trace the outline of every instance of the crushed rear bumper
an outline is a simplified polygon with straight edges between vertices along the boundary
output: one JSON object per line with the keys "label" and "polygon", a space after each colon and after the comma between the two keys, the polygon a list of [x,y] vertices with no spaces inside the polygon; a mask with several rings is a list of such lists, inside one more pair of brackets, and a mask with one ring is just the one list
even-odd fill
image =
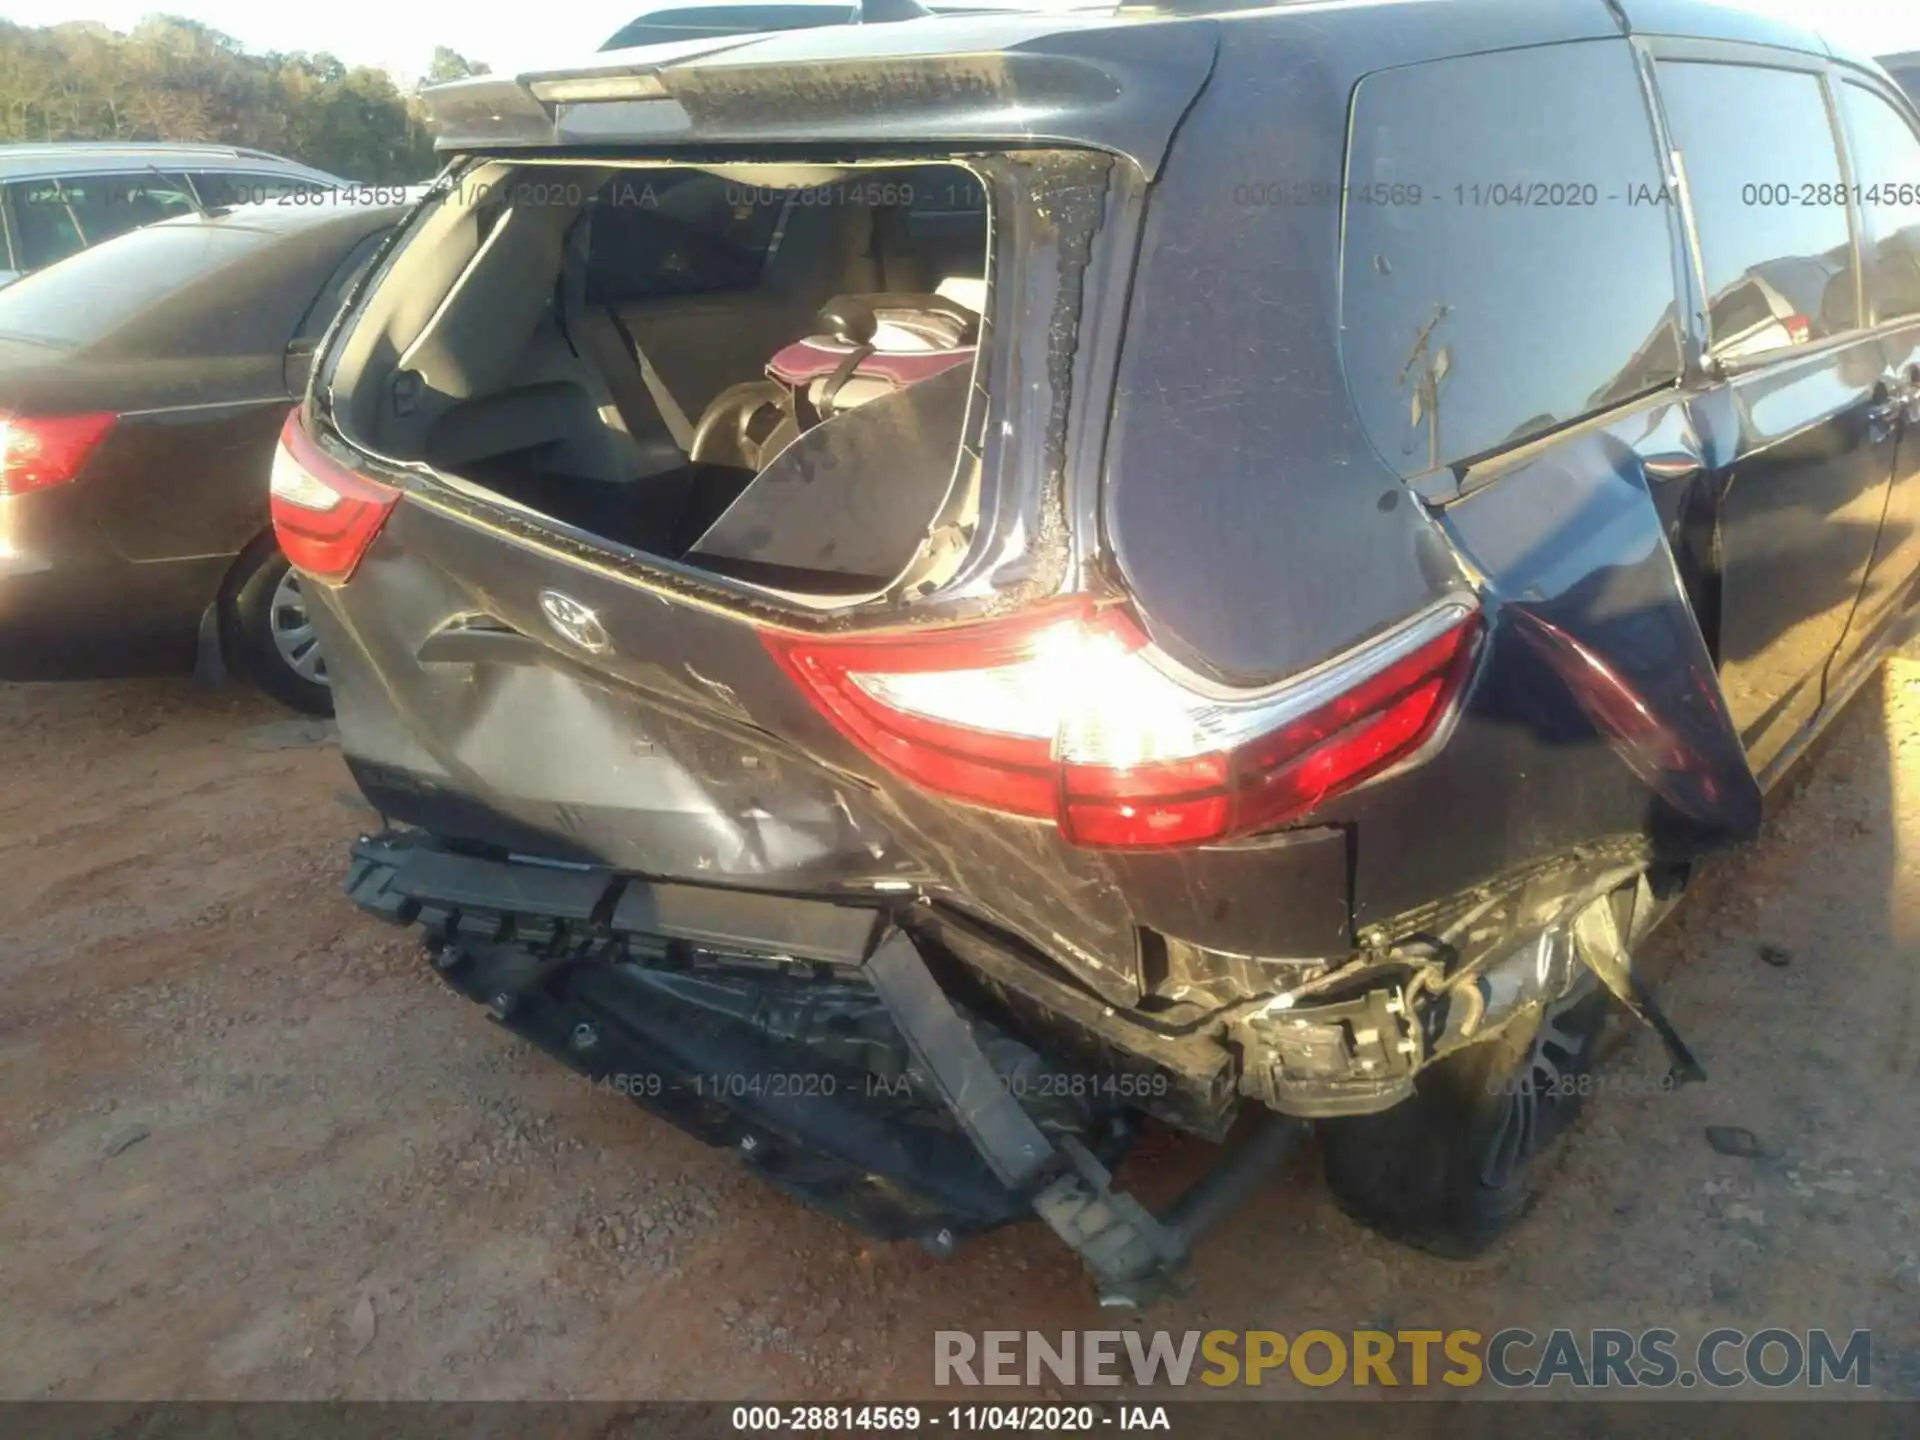
{"label": "crushed rear bumper", "polygon": [[[432,966],[453,989],[486,1007],[494,1020],[568,1066],[708,1143],[733,1150],[749,1167],[807,1202],[881,1239],[916,1239],[936,1248],[1031,1213],[1029,1197],[999,1179],[958,1125],[926,1124],[928,1105],[904,1073],[877,1076],[857,1063],[863,1053],[905,1058],[903,1045],[821,1045],[816,1030],[874,1028],[879,998],[860,1005],[860,971],[888,917],[878,909],[625,879],[607,872],[465,857],[425,843],[377,838],[356,843],[346,889],[356,902],[384,919],[422,925]],[[694,1002],[701,970],[748,978],[729,993],[755,992],[731,1014]]]}
{"label": "crushed rear bumper", "polygon": [[776,1186],[880,1239],[913,1239],[944,1255],[965,1237],[1036,1214],[1087,1261],[1108,1300],[1139,1304],[1178,1278],[1195,1240],[1283,1159],[1304,1125],[1273,1114],[1160,1219],[1112,1186],[1111,1168],[1131,1145],[1140,1113],[1127,1090],[1058,1083],[1065,1072],[1012,1035],[955,1004],[887,907],[660,883],[590,868],[456,854],[419,835],[364,838],[354,846],[346,890],[360,906],[395,924],[421,923],[434,970],[504,1026],[570,1067],[708,1143],[727,1148]]}

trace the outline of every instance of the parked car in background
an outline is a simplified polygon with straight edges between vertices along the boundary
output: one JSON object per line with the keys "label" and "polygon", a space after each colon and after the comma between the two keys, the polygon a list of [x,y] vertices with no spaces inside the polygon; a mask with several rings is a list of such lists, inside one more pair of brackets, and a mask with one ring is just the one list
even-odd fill
{"label": "parked car in background", "polygon": [[233,147],[155,143],[76,142],[0,146],[0,223],[6,245],[0,285],[132,229],[170,217],[228,205],[276,200],[291,193],[337,187],[347,183],[314,168],[262,151]]}
{"label": "parked car in background", "polygon": [[1880,56],[1879,63],[1895,80],[1912,100],[1916,107],[1920,107],[1920,51],[1910,51]]}
{"label": "parked car in background", "polygon": [[[353,846],[348,891],[373,913],[423,926],[435,970],[504,1025],[837,1215],[933,1247],[1032,1214],[1078,1251],[1113,1299],[1138,1299],[1312,1122],[1339,1203],[1389,1236],[1450,1255],[1483,1250],[1529,1210],[1584,1096],[1609,996],[1660,1036],[1675,1085],[1703,1072],[1635,965],[1636,949],[1711,856],[1757,834],[1764,797],[1904,633],[1920,558],[1920,127],[1880,68],[1790,24],[1694,0],[1363,2],[1186,15],[969,17],[769,35],[718,50],[623,53],[536,75],[475,78],[429,92],[455,172],[341,319],[275,462],[274,518],[327,651],[347,763],[392,830]],[[1161,1216],[1117,1189],[1112,1171],[1145,1117],[1222,1141],[1251,1135]],[[1819,1019],[1781,1010],[1783,1044]]]}
{"label": "parked car in background", "polygon": [[277,699],[315,714],[331,710],[325,667],[307,622],[299,580],[289,572],[270,532],[267,484],[276,435],[306,376],[316,342],[404,206],[256,204],[165,221],[95,246],[0,292],[0,680],[56,679],[191,670],[203,653],[240,668]]}

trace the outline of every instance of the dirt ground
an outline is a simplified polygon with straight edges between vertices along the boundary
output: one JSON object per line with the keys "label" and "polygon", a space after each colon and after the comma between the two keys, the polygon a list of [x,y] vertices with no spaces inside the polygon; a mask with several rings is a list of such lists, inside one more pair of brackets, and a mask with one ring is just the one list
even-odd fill
{"label": "dirt ground", "polygon": [[[1036,1225],[999,1233],[941,1261],[915,1247],[875,1246],[769,1190],[733,1163],[619,1100],[591,1093],[435,981],[408,936],[361,916],[339,892],[346,842],[368,823],[328,734],[239,691],[208,694],[182,682],[0,689],[0,1397],[862,1398],[929,1396],[935,1330],[1111,1328],[1073,1258]],[[1920,1012],[1920,662],[1896,659],[1838,726],[1751,852],[1720,866],[1653,947],[1666,1001],[1712,1079],[1669,1096],[1634,1085],[1661,1072],[1657,1047],[1636,1035],[1605,1073],[1618,1082],[1590,1105],[1553,1194],[1507,1246],[1473,1264],[1446,1263],[1399,1250],[1348,1223],[1328,1201],[1309,1150],[1201,1252],[1193,1295],[1148,1316],[1147,1326],[1299,1329],[1603,1326],[1872,1328],[1879,1390],[1920,1396],[1920,1106],[1914,1105]],[[1204,1160],[1204,1146],[1158,1141],[1126,1173],[1137,1193],[1163,1198]],[[1734,1159],[1705,1142],[1707,1125],[1747,1127],[1765,1154]]]}

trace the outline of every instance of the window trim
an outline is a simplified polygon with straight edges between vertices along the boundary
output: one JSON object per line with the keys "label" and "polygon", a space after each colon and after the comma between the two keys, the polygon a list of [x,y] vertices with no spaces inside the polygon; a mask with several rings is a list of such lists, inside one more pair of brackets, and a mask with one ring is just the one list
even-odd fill
{"label": "window trim", "polygon": [[11,185],[0,185],[0,237],[4,237],[4,246],[7,268],[17,277],[25,274],[19,258],[20,250],[17,240]]}
{"label": "window trim", "polygon": [[1652,130],[1662,181],[1672,199],[1669,218],[1670,245],[1682,359],[1681,389],[1691,386],[1705,373],[1709,340],[1707,320],[1708,305],[1697,233],[1693,226],[1687,180],[1681,153],[1673,140],[1663,96],[1657,82],[1656,53],[1642,37],[1628,37],[1641,88],[1643,108]]}
{"label": "window trim", "polygon": [[[1822,355],[1877,333],[1877,326],[1868,323],[1861,245],[1862,221],[1852,193],[1853,162],[1834,87],[1843,68],[1828,58],[1797,50],[1745,42],[1657,36],[1637,39],[1652,68],[1652,82],[1659,97],[1662,133],[1667,136],[1680,181],[1677,203],[1687,238],[1688,263],[1692,269],[1690,300],[1697,296],[1698,305],[1688,304],[1690,326],[1697,322],[1700,360],[1699,383],[1712,384],[1792,359]],[[1788,346],[1741,357],[1713,357],[1707,310],[1710,299],[1684,148],[1672,139],[1659,78],[1659,62],[1724,64],[1746,69],[1764,69],[1813,75],[1819,85],[1842,184],[1848,197],[1845,206],[1855,293],[1855,325],[1839,333],[1806,345]]]}
{"label": "window trim", "polygon": [[[1835,67],[1832,82],[1836,120],[1849,157],[1849,175],[1851,171],[1853,138],[1846,128],[1843,108],[1840,101],[1841,87],[1851,85],[1885,101],[1906,124],[1916,143],[1920,146],[1920,111],[1898,87],[1889,87],[1869,72],[1850,65]],[[1875,305],[1866,333],[1879,336],[1920,323],[1920,313],[1882,319]],[[1861,292],[1861,315],[1866,315],[1871,292],[1864,263],[1865,213],[1861,208],[1862,224],[1856,234],[1856,251],[1860,258],[1857,267]],[[1850,192],[1850,207],[1858,206]]]}

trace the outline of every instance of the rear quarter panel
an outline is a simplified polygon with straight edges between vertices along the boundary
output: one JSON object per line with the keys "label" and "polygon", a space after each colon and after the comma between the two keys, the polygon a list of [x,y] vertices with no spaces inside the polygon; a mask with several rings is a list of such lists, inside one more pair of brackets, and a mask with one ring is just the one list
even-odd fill
{"label": "rear quarter panel", "polygon": [[[1447,744],[1425,761],[1327,806],[1313,818],[1351,835],[1353,923],[1358,930],[1471,894],[1505,876],[1593,851],[1683,859],[1752,835],[1760,803],[1674,552],[1686,508],[1642,463],[1692,433],[1680,395],[1650,402],[1601,427],[1578,429],[1446,508],[1429,507],[1383,464],[1357,426],[1340,363],[1341,189],[1352,83],[1368,72],[1450,55],[1576,38],[1619,39],[1604,6],[1401,6],[1389,28],[1370,10],[1317,12],[1312,24],[1225,20],[1216,74],[1184,126],[1150,201],[1108,447],[1103,523],[1114,564],[1141,605],[1154,640],[1196,668],[1242,686],[1272,682],[1344,651],[1463,583],[1483,594],[1490,623],[1475,682]],[[1246,187],[1317,191],[1321,203],[1248,203]],[[1200,884],[1211,861],[1202,853],[1179,863]]]}

